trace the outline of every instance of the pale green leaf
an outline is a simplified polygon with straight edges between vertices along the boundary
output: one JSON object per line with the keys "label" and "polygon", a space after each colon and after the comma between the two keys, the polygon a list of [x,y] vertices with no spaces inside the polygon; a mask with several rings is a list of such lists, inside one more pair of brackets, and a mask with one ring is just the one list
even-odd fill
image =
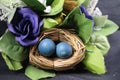
{"label": "pale green leaf", "polygon": [[51,18],[44,18],[43,21],[44,23],[43,28],[45,29],[49,29],[57,26],[58,24],[59,23],[55,20]]}
{"label": "pale green leaf", "polygon": [[119,26],[117,24],[110,20],[106,20],[105,25],[99,30],[94,30],[94,34],[98,35],[102,35],[107,36],[111,34],[112,34],[118,30]]}
{"label": "pale green leaf", "polygon": [[106,21],[108,17],[107,15],[103,16],[95,16],[93,17],[94,21],[95,28],[96,27],[103,27],[104,26]]}
{"label": "pale green leaf", "polygon": [[23,68],[22,64],[20,63],[22,62],[16,61],[15,61],[9,58],[5,53],[1,53],[3,58],[6,63],[6,64],[10,70],[19,70]]}
{"label": "pale green leaf", "polygon": [[34,80],[38,80],[44,78],[55,77],[55,73],[47,70],[38,69],[38,68],[31,65],[28,65],[25,71],[25,75],[31,79]]}
{"label": "pale green leaf", "polygon": [[85,0],[84,3],[81,4],[84,5],[85,7],[89,7],[87,6],[89,5],[91,0]]}
{"label": "pale green leaf", "polygon": [[86,1],[87,0],[76,0],[78,1],[78,5],[80,5]]}
{"label": "pale green leaf", "polygon": [[100,50],[103,55],[106,55],[110,48],[110,45],[106,36],[96,35],[93,34],[91,37],[90,42],[94,45]]}
{"label": "pale green leaf", "polygon": [[12,59],[16,61],[21,61],[25,60],[28,56],[29,50],[29,48],[24,47],[19,44],[15,39],[15,36],[10,32],[8,32],[3,35],[1,40],[0,41],[0,51],[1,49],[3,53],[4,53]]}
{"label": "pale green leaf", "polygon": [[87,50],[85,54],[86,54],[85,60],[84,58],[83,63],[85,67],[85,69],[86,69],[93,73],[100,74],[105,74],[106,70],[104,59],[103,55],[102,55],[100,50],[95,46],[90,45],[86,45],[86,48]]}

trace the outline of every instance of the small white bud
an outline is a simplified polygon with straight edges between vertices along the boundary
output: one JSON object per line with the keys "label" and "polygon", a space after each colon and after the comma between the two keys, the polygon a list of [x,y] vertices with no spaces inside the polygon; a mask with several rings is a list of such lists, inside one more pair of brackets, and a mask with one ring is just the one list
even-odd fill
{"label": "small white bud", "polygon": [[46,13],[50,13],[51,11],[51,6],[46,6],[46,9],[43,11]]}
{"label": "small white bud", "polygon": [[46,0],[38,0],[39,2],[45,6],[46,6]]}

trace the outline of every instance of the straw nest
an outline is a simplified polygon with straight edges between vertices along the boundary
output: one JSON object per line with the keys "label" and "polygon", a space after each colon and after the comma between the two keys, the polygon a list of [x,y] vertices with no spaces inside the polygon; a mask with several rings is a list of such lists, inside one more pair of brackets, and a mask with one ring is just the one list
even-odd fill
{"label": "straw nest", "polygon": [[[81,62],[84,58],[85,56],[84,51],[85,53],[85,48],[84,44],[83,44],[81,39],[76,35],[72,33],[71,32],[71,31],[63,29],[53,28],[52,29],[46,30],[42,32],[39,38],[39,42],[35,45],[32,48],[30,52],[29,59],[30,63],[38,67],[45,69],[60,71],[66,70],[74,68],[74,66]],[[61,59],[57,57],[45,57],[40,54],[37,47],[38,47],[38,43],[43,39],[45,38],[49,38],[53,40],[54,41],[63,41],[67,42],[72,46],[73,50],[73,55],[70,57],[66,59]]]}

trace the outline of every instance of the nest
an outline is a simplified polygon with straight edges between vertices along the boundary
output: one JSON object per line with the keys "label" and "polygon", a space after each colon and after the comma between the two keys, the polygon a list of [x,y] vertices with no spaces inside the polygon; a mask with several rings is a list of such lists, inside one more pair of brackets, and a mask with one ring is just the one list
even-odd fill
{"label": "nest", "polygon": [[29,59],[30,63],[38,67],[45,69],[60,71],[66,70],[74,68],[74,66],[81,62],[85,56],[84,51],[85,53],[85,47],[80,38],[76,35],[67,30],[63,29],[54,28],[47,30],[46,30],[42,32],[39,38],[39,41],[40,41],[45,38],[49,38],[53,40],[54,41],[63,41],[67,42],[72,46],[73,50],[73,55],[70,57],[66,59],[61,59],[57,57],[51,57],[53,58],[47,57],[45,57],[40,54],[37,47],[38,47],[38,43],[39,43],[38,41],[37,45],[34,45],[31,50],[30,52]]}

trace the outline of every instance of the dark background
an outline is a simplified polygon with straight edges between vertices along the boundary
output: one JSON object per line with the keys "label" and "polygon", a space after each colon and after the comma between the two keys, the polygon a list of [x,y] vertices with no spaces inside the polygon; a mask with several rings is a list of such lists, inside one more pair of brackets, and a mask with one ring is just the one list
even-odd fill
{"label": "dark background", "polygon": [[[109,36],[108,37],[111,47],[109,52],[108,53],[105,57],[105,60],[107,69],[107,73],[103,75],[97,75],[90,73],[86,71],[74,70],[70,71],[62,72],[57,73],[57,76],[55,78],[45,79],[46,80],[120,80],[120,40],[119,35],[120,37],[120,32],[119,30],[113,34]],[[120,0],[99,0],[98,7],[100,8],[104,15],[109,15],[109,19],[110,19],[116,23],[120,26]],[[8,70],[8,69],[4,61],[1,56],[0,54],[0,80],[29,80],[24,74],[24,70],[18,71],[16,72]],[[5,23],[1,22],[0,23],[0,37],[3,34],[6,27],[5,28]]]}

